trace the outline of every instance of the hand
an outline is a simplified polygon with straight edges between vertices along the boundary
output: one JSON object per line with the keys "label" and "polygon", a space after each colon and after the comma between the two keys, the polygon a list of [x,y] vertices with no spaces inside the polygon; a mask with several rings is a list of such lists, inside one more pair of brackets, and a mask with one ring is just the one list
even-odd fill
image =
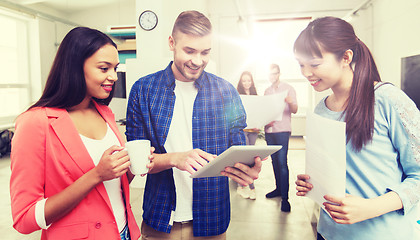
{"label": "hand", "polygon": [[[154,161],[153,163],[154,157],[153,152],[154,154],[155,149],[156,148],[152,147],[150,149],[150,154],[148,158],[150,162],[145,166],[149,169],[148,172],[149,173],[150,173],[154,166]],[[142,177],[146,175],[147,173],[145,174],[141,174]]]}
{"label": "hand", "polygon": [[265,126],[266,127],[272,127],[274,125],[275,121],[272,121]]}
{"label": "hand", "polygon": [[324,197],[328,202],[324,202],[323,204],[325,208],[331,216],[333,220],[337,223],[342,224],[351,224],[359,222],[378,216],[375,210],[379,207],[372,204],[372,200],[346,194],[346,197],[336,197],[329,195],[325,195]]}
{"label": "hand", "polygon": [[173,157],[171,160],[173,167],[175,167],[183,171],[186,171],[192,174],[203,167],[206,164],[210,161],[214,159],[216,156],[208,153],[200,149],[193,149],[193,150],[185,152],[175,153],[173,153]]}
{"label": "hand", "polygon": [[285,99],[285,101],[288,105],[291,113],[295,113],[293,114],[297,113],[298,108],[297,103],[293,102],[293,98],[289,96],[288,95]]}
{"label": "hand", "polygon": [[262,165],[262,161],[263,161],[267,159],[268,157],[263,159],[263,160],[259,157],[255,157],[255,163],[253,167],[252,168],[247,165],[241,163],[237,163],[232,167],[226,167],[224,171],[221,172],[222,175],[230,178],[243,186],[246,186],[254,182],[258,177],[261,170]]}
{"label": "hand", "polygon": [[295,194],[298,196],[305,196],[307,192],[309,192],[313,187],[314,186],[306,181],[310,179],[310,176],[306,174],[300,174],[297,176],[297,180],[295,181],[297,193]]}
{"label": "hand", "polygon": [[285,102],[288,104],[292,104],[293,102],[293,98],[289,96],[288,95],[285,99]]}
{"label": "hand", "polygon": [[127,172],[130,165],[128,153],[123,147],[114,145],[105,151],[102,156],[98,164],[95,168],[97,174],[101,181],[105,181],[114,179],[120,177]]}

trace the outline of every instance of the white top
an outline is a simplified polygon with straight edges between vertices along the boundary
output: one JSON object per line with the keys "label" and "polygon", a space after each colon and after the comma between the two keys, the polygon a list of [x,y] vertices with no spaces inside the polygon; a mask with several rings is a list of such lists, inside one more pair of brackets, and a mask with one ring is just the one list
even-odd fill
{"label": "white top", "polygon": [[[194,82],[183,82],[176,79],[175,84],[176,84],[174,92],[176,97],[173,115],[167,138],[164,146],[167,152],[183,152],[193,150],[192,139],[192,118],[194,102],[198,92],[194,85]],[[176,206],[175,211],[171,219],[176,222],[188,221],[193,219],[192,208],[192,180],[190,177],[190,173],[173,168],[173,174],[176,192]]]}
{"label": "white top", "polygon": [[[126,224],[125,206],[124,202],[123,197],[120,178],[116,178],[111,180],[103,182],[112,206],[117,225],[120,232],[123,230]],[[91,139],[80,134],[82,140],[85,146],[95,165],[96,166],[99,162],[105,150],[109,148],[114,145],[120,145],[118,139],[108,124],[107,125],[107,132],[104,138],[100,140]],[[43,229],[46,229],[50,226],[46,226],[45,215],[44,210],[46,199],[43,199],[36,204],[35,213],[36,220],[38,225]]]}

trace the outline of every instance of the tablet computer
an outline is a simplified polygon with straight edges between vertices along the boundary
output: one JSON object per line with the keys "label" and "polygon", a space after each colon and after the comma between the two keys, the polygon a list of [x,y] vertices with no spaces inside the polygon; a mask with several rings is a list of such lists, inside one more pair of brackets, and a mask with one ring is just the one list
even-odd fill
{"label": "tablet computer", "polygon": [[251,145],[245,145],[241,146],[232,146],[226,150],[221,154],[197,171],[189,177],[196,178],[208,177],[223,176],[219,173],[222,171],[228,166],[234,166],[235,163],[239,162],[247,165],[251,165],[255,162],[254,158],[258,156],[262,159],[276,152],[281,149],[282,145],[272,145],[268,146],[264,145],[260,146]]}

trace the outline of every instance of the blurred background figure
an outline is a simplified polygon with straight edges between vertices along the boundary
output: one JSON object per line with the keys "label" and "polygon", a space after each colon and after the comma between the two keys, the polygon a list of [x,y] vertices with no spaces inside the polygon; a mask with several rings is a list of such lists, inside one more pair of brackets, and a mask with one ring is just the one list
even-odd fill
{"label": "blurred background figure", "polygon": [[271,192],[266,194],[266,198],[282,197],[281,211],[286,212],[291,212],[291,207],[288,200],[289,184],[289,171],[287,161],[288,148],[289,138],[291,134],[291,113],[295,114],[297,112],[298,108],[295,89],[289,84],[280,81],[280,67],[276,64],[270,64],[270,74],[269,78],[272,85],[265,90],[265,95],[277,94],[286,91],[288,92],[287,97],[285,99],[286,106],[285,106],[281,120],[275,120],[265,126],[265,138],[267,142],[267,145],[282,145],[282,149],[271,155],[276,185],[276,189]]}
{"label": "blurred background figure", "polygon": [[[253,78],[252,74],[248,71],[244,71],[241,75],[240,79],[237,86],[237,89],[240,95],[258,95],[256,89]],[[255,185],[253,183],[248,186],[242,186],[238,183],[237,193],[244,198],[248,198],[252,200],[256,199]],[[260,129],[256,128],[248,128],[243,130],[246,137],[246,141],[247,145],[255,145],[256,140],[257,140]]]}

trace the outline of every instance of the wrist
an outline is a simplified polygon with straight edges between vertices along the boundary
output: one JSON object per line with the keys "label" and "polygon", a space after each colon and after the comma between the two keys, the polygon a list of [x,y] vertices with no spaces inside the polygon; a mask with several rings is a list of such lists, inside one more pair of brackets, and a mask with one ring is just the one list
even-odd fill
{"label": "wrist", "polygon": [[387,213],[398,210],[403,208],[403,206],[402,202],[397,193],[396,193],[392,191],[385,194],[375,198],[371,199],[372,200],[370,205],[372,206],[372,209],[375,209],[375,217],[380,216]]}
{"label": "wrist", "polygon": [[177,165],[176,158],[177,154],[180,154],[178,153],[167,153],[163,155],[164,159],[164,160],[169,167],[169,168],[173,168],[175,167],[176,169]]}
{"label": "wrist", "polygon": [[104,181],[101,175],[98,171],[97,167],[95,167],[89,171],[86,175],[87,178],[90,179],[91,182],[95,185],[96,185]]}
{"label": "wrist", "polygon": [[171,167],[176,167],[176,163],[175,158],[174,156],[178,153],[164,153],[162,154],[153,154],[154,156],[154,160],[152,161],[156,162],[154,163],[166,169],[173,168]]}

